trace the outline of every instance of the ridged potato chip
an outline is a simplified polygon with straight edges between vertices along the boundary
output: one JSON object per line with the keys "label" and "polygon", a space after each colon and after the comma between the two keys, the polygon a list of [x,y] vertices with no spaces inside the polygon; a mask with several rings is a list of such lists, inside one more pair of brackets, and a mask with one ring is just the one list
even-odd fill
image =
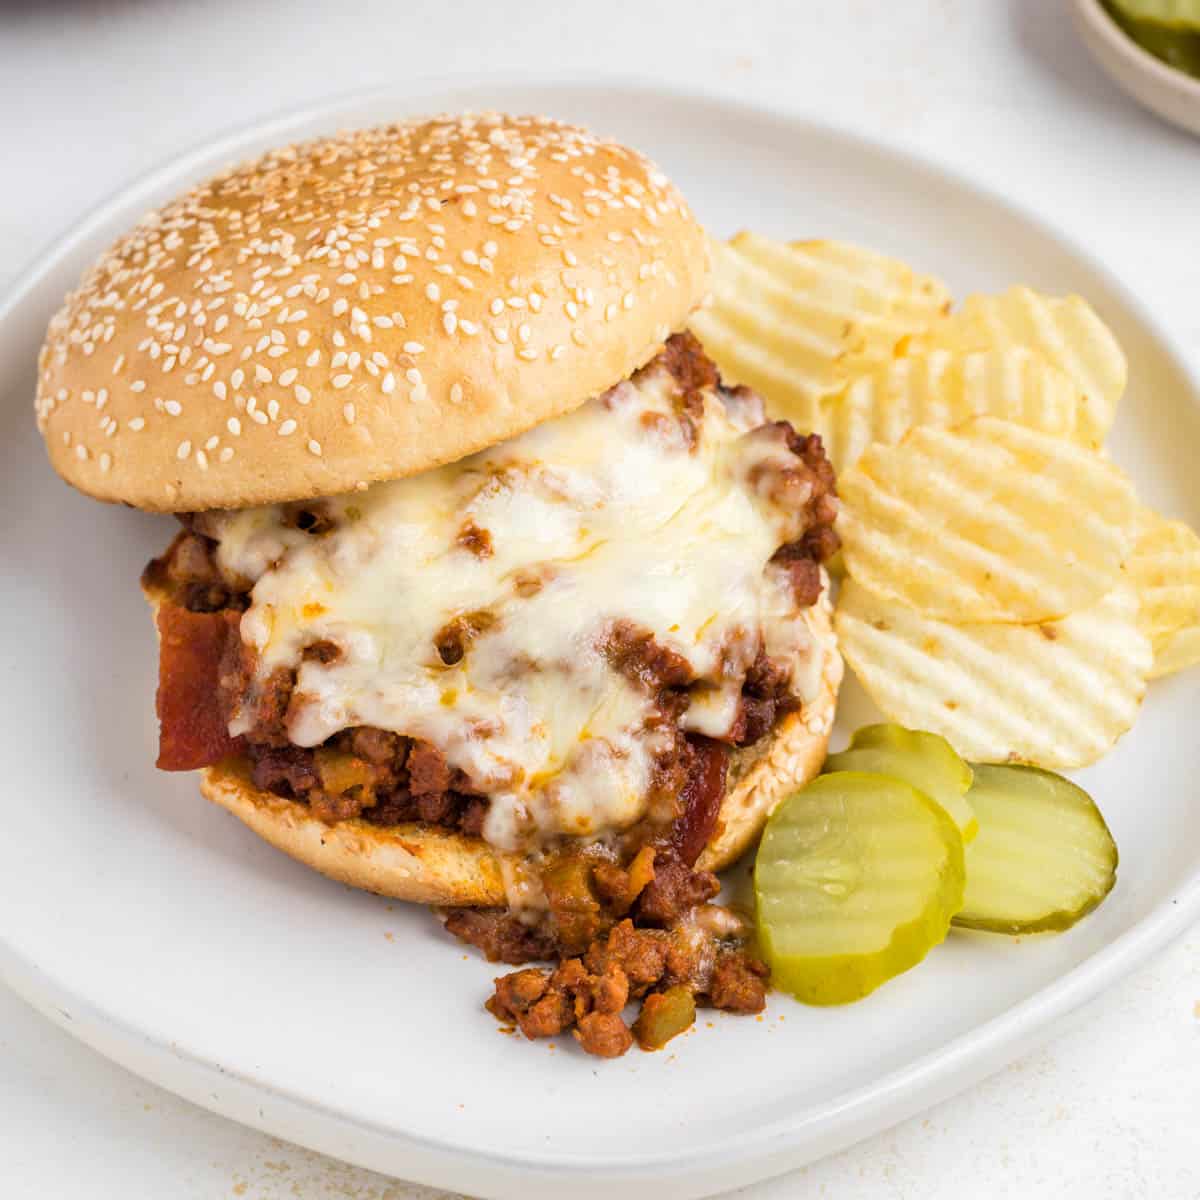
{"label": "ridged potato chip", "polygon": [[932,619],[850,580],[843,586],[835,623],[843,655],[875,702],[891,720],[942,735],[964,758],[984,762],[1024,762],[1057,769],[1080,768],[1101,758],[1136,720],[1153,657],[1149,641],[1138,625],[1138,599],[1131,585],[1124,581],[1093,606],[1058,621],[1039,625],[955,624]]}
{"label": "ridged potato chip", "polygon": [[729,382],[749,384],[763,396],[774,415],[788,418],[806,433],[816,428],[819,397],[837,389],[848,377],[889,358],[902,338],[925,331],[947,311],[950,302],[946,288],[933,277],[919,275],[903,263],[849,244],[829,241],[779,243],[752,233],[740,233],[728,243],[711,242],[714,270],[712,306],[696,314],[691,326]]}
{"label": "ridged potato chip", "polygon": [[932,329],[922,341],[926,346],[963,352],[1019,346],[1033,349],[1077,382],[1087,398],[1080,420],[1080,427],[1097,443],[1102,442],[1113,422],[1127,379],[1127,361],[1113,334],[1087,302],[1078,296],[1048,297],[1020,285],[997,295],[971,295],[960,310]]}
{"label": "ridged potato chip", "polygon": [[1143,510],[1139,524],[1140,533],[1127,568],[1129,579],[1138,592],[1142,628],[1150,639],[1155,653],[1152,676],[1157,677],[1200,663],[1200,537],[1183,522],[1166,519],[1151,511]]}
{"label": "ridged potato chip", "polygon": [[1086,398],[1071,378],[1023,346],[1002,349],[962,354],[947,350],[922,350],[893,360],[850,382],[838,393],[823,399],[820,425],[829,457],[840,474],[855,463],[872,443],[896,444],[916,426],[955,427],[976,416],[993,416],[1099,448],[1086,416]]}
{"label": "ridged potato chip", "polygon": [[995,418],[975,418],[955,431],[924,427],[915,429],[897,446],[873,445],[839,481],[842,509],[838,525],[847,572],[862,584],[931,616],[951,620],[1031,623],[1054,619],[1092,604],[1113,587],[1131,550],[1137,504],[1131,484],[1112,463],[1071,442]]}

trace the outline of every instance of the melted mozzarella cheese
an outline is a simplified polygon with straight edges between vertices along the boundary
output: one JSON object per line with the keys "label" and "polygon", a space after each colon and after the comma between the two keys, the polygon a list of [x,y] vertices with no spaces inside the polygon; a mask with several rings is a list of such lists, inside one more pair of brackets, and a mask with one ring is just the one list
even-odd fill
{"label": "melted mozzarella cheese", "polygon": [[[760,483],[763,467],[779,461],[780,441],[751,432],[711,394],[691,440],[673,410],[674,380],[660,368],[577,410],[461,462],[322,503],[336,523],[333,531],[316,537],[289,526],[283,506],[207,515],[204,530],[218,539],[221,567],[255,583],[240,632],[257,651],[260,678],[279,667],[299,668],[288,721],[292,742],[313,747],[347,726],[371,725],[430,742],[491,801],[483,836],[507,850],[556,834],[592,836],[627,827],[643,816],[655,758],[671,745],[651,695],[616,670],[602,649],[615,623],[628,621],[686,660],[703,686],[687,728],[720,735],[732,723],[745,670],[763,643],[795,665],[794,691],[814,695],[820,667],[806,625],[766,565],[776,547],[801,533],[796,506],[779,507]],[[447,666],[437,650],[439,635],[457,619],[472,628],[460,660]],[[327,639],[343,649],[332,663],[300,660],[305,645]],[[467,527],[486,533],[485,551],[463,535]]]}

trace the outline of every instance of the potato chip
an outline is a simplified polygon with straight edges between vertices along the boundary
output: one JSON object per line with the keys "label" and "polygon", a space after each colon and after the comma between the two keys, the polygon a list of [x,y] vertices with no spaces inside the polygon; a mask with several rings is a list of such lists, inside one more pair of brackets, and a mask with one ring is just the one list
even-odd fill
{"label": "potato chip", "polygon": [[1098,448],[1099,444],[1082,422],[1087,400],[1072,379],[1023,346],[961,354],[945,350],[920,351],[892,361],[850,382],[840,392],[823,400],[821,427],[828,453],[839,473],[852,466],[872,443],[896,444],[915,426],[955,427],[976,416],[994,416]]}
{"label": "potato chip", "polygon": [[1034,350],[1077,382],[1088,402],[1079,422],[1089,437],[1100,443],[1112,425],[1128,377],[1125,357],[1113,334],[1086,301],[1077,296],[1045,297],[1026,287],[1014,287],[999,295],[971,295],[959,310],[929,332],[922,342],[931,348],[944,348],[962,352],[1020,346]]}
{"label": "potato chip", "polygon": [[1127,573],[1139,596],[1142,628],[1150,639],[1156,653],[1152,676],[1160,676],[1200,663],[1200,537],[1183,522],[1168,520],[1149,510],[1144,510],[1139,521],[1140,533],[1127,567]]}
{"label": "potato chip", "polygon": [[813,430],[818,417],[817,398],[837,389],[851,375],[889,358],[900,339],[927,329],[949,308],[948,292],[938,280],[918,274],[900,262],[845,243],[822,241],[778,243],[752,233],[741,233],[729,243],[711,242],[714,263],[713,304],[693,317],[692,327],[729,382],[746,384],[760,392],[775,415],[788,418],[805,432]]}
{"label": "potato chip", "polygon": [[1034,622],[1057,618],[1095,602],[1114,586],[1132,545],[1137,503],[1130,483],[1112,463],[1067,440],[985,416],[952,431],[917,427],[897,446],[873,445],[838,484],[843,506],[838,526],[848,573],[872,589],[932,616],[952,620]]}
{"label": "potato chip", "polygon": [[946,623],[926,617],[851,580],[842,588],[835,624],[844,656],[879,708],[894,722],[943,735],[965,759],[988,762],[1020,761],[1057,769],[1079,768],[1100,759],[1136,720],[1152,661],[1152,648],[1138,624],[1138,601],[1132,585],[1123,581],[1095,605],[1056,622],[1031,625]]}

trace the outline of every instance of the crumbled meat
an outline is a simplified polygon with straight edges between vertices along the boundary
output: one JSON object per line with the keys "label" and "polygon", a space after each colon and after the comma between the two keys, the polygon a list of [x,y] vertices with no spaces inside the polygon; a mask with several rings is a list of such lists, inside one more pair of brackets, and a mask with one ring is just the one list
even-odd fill
{"label": "crumbled meat", "polygon": [[350,748],[352,753],[375,765],[380,766],[394,763],[407,747],[407,743],[397,734],[371,727],[358,727],[350,731]]}
{"label": "crumbled meat", "polygon": [[495,979],[495,995],[489,999],[487,1006],[499,1019],[515,1019],[545,995],[549,982],[545,972],[537,969],[524,969]]}
{"label": "crumbled meat", "polygon": [[725,951],[718,956],[707,991],[708,1002],[715,1008],[737,1013],[759,1013],[765,1008],[767,983],[769,972],[765,965],[758,960],[743,953]]}
{"label": "crumbled meat", "polygon": [[809,529],[800,540],[809,557],[819,563],[824,563],[833,558],[840,548],[841,540],[832,524],[818,524]]}
{"label": "crumbled meat", "polygon": [[409,790],[416,797],[445,793],[450,785],[450,768],[442,752],[429,742],[418,742],[413,745],[408,757]]}
{"label": "crumbled meat", "polygon": [[759,740],[775,725],[778,705],[774,697],[759,697],[748,694],[744,694],[739,698],[737,712],[728,735],[731,741],[738,745],[749,745]]}
{"label": "crumbled meat", "polygon": [[[593,941],[582,958],[565,958],[553,970],[527,969],[496,978],[494,993],[484,1006],[500,1020],[513,1023],[529,1038],[557,1036],[569,1028],[584,1051],[599,1057],[620,1057],[632,1046],[635,1036],[644,1049],[658,1049],[693,1024],[697,998],[732,1012],[759,1012],[765,1003],[766,970],[761,963],[695,924],[669,931],[637,929],[628,919]],[[641,1011],[631,1030],[622,1017],[629,1000],[641,1001]]]}
{"label": "crumbled meat", "polygon": [[755,697],[778,699],[786,693],[789,677],[788,667],[767,655],[764,648],[760,646],[757,656],[747,674],[744,685],[744,691]]}
{"label": "crumbled meat", "polygon": [[583,959],[590,973],[598,975],[604,973],[610,964],[619,967],[627,977],[631,994],[635,997],[641,996],[660,980],[665,969],[667,950],[667,939],[661,931],[636,929],[628,918],[615,926],[606,939],[593,941]]}
{"label": "crumbled meat", "polygon": [[456,909],[449,912],[445,920],[445,928],[456,937],[480,949],[489,961],[519,964],[535,961],[545,961],[557,957],[553,938],[544,931],[524,924],[503,909]]}
{"label": "crumbled meat", "polygon": [[812,558],[803,541],[783,546],[770,561],[785,571],[797,608],[806,608],[816,603],[820,595],[822,583],[819,563]]}
{"label": "crumbled meat", "polygon": [[602,650],[614,669],[653,693],[665,688],[683,687],[693,679],[692,667],[683,656],[657,642],[652,633],[626,620],[613,622],[602,644]]}
{"label": "crumbled meat", "polygon": [[253,782],[260,789],[287,796],[304,796],[321,785],[312,754],[299,747],[282,746],[278,747],[265,747],[254,759],[252,772]]}
{"label": "crumbled meat", "polygon": [[565,992],[549,990],[524,1012],[517,1015],[517,1025],[528,1039],[555,1036],[570,1028],[575,1018],[572,1000]]}
{"label": "crumbled meat", "polygon": [[654,862],[657,850],[652,846],[642,846],[626,869],[614,863],[599,861],[593,869],[593,881],[597,892],[608,908],[619,916],[626,914],[642,891],[654,879]]}
{"label": "crumbled meat", "polygon": [[601,1058],[615,1058],[624,1055],[633,1044],[633,1037],[628,1027],[618,1014],[593,1012],[587,1014],[579,1020],[574,1035],[585,1052]]}
{"label": "crumbled meat", "polygon": [[253,654],[245,644],[238,641],[232,642],[221,667],[219,688],[222,704],[228,718],[249,716],[250,732],[247,736],[252,750],[290,746],[286,722],[296,680],[296,672],[284,667],[275,668],[265,679],[257,680],[254,675]]}
{"label": "crumbled meat", "polygon": [[[647,372],[661,365],[673,376],[679,387],[681,395],[680,406],[686,411],[695,413],[698,404],[702,407],[702,393],[707,390],[719,388],[721,381],[716,366],[705,353],[699,340],[689,332],[682,332],[668,338],[658,358],[652,361],[642,372]],[[636,385],[641,372],[633,377]]]}
{"label": "crumbled meat", "polygon": [[670,925],[691,909],[712,899],[720,890],[720,884],[714,874],[694,871],[678,858],[671,857],[660,863],[656,863],[655,878],[645,888],[637,900],[636,915],[640,921],[661,925]]}
{"label": "crumbled meat", "polygon": [[488,811],[488,803],[480,797],[464,797],[462,806],[458,815],[458,826],[462,833],[469,836],[482,836],[485,821]]}
{"label": "crumbled meat", "polygon": [[622,969],[614,963],[609,962],[600,974],[587,976],[580,989],[581,994],[590,1003],[591,1011],[603,1014],[620,1014],[629,1000],[629,978]]}

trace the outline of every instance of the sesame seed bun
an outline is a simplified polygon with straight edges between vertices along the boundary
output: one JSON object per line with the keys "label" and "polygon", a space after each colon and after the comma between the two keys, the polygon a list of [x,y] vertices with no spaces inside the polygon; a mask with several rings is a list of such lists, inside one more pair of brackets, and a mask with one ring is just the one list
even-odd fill
{"label": "sesame seed bun", "polygon": [[167,511],[246,506],[342,493],[373,482],[420,472],[489,446],[572,409],[632,374],[681,326],[704,296],[708,263],[704,236],[677,191],[645,158],[622,146],[548,119],[487,114],[401,123],[287,147],[227,171],[147,217],[100,259],[51,322],[40,358],[36,410],[53,466],[71,484],[98,499]]}
{"label": "sesame seed bun", "polygon": [[[201,790],[207,798],[230,812],[272,845],[318,871],[345,884],[406,901],[451,906],[501,906],[507,903],[501,857],[481,839],[418,823],[386,828],[356,819],[327,824],[313,816],[307,806],[253,787],[245,760],[232,759],[202,772]],[[826,755],[843,668],[833,635],[827,589],[819,604],[810,610],[809,625],[824,651],[821,687],[815,702],[784,718],[760,744],[734,753],[716,830],[697,866],[715,872],[731,864],[755,842],[775,805],[820,772]]]}

